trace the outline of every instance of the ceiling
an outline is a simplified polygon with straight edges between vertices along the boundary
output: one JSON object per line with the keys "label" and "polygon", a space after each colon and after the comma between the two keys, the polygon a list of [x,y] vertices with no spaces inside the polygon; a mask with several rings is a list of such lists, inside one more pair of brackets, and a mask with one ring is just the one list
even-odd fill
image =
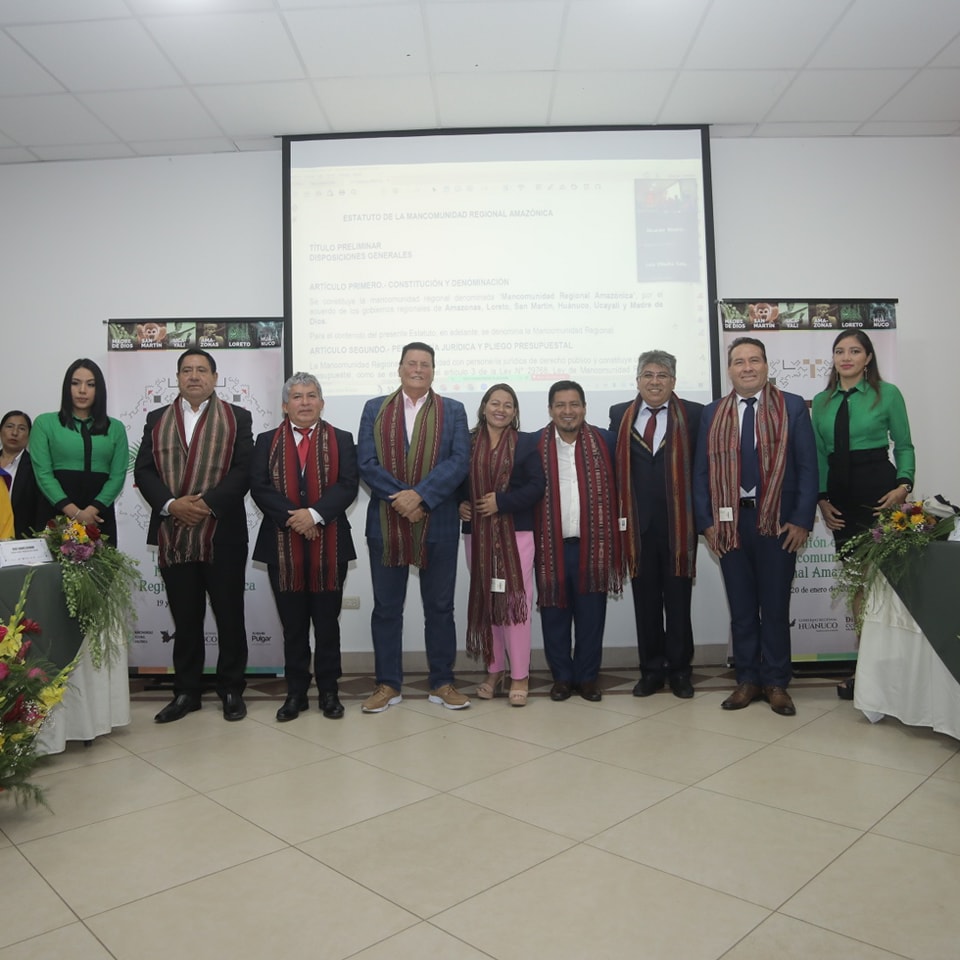
{"label": "ceiling", "polygon": [[0,0],[0,163],[279,149],[276,135],[468,127],[606,124],[712,124],[714,137],[957,136],[960,132],[960,0],[366,0]]}

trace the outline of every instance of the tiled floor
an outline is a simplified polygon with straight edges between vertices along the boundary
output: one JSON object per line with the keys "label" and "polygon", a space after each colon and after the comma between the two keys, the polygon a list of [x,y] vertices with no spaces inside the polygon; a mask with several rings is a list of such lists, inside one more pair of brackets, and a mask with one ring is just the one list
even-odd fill
{"label": "tiled floor", "polygon": [[[776,717],[763,702],[732,714],[718,708],[730,678],[718,669],[697,671],[695,699],[680,702],[667,691],[643,700],[630,697],[634,674],[607,672],[603,702],[550,702],[546,675],[535,674],[529,706],[513,710],[503,697],[455,713],[425,701],[423,677],[413,677],[402,704],[380,715],[362,715],[358,704],[371,687],[368,677],[344,677],[345,719],[325,721],[315,709],[282,726],[273,720],[282,684],[272,680],[250,688],[248,720],[226,725],[210,695],[202,711],[163,727],[151,721],[166,693],[135,692],[132,726],[46,761],[40,777],[52,809],[20,810],[0,800],[0,898],[7,904],[0,927],[0,960],[145,960],[298,957],[367,960],[442,957],[457,960],[602,960],[632,956],[649,960],[882,960],[956,960],[960,952],[960,742],[888,719],[873,727],[823,679],[795,681],[796,718]],[[467,674],[460,685],[471,694],[478,676]]]}

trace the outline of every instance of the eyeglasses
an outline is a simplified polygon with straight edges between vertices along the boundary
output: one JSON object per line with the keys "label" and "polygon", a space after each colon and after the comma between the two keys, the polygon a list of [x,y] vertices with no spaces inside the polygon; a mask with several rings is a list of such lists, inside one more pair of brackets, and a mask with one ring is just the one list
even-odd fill
{"label": "eyeglasses", "polygon": [[659,383],[666,382],[673,379],[672,375],[665,373],[651,373],[648,372],[640,374],[639,379],[646,383],[657,382]]}

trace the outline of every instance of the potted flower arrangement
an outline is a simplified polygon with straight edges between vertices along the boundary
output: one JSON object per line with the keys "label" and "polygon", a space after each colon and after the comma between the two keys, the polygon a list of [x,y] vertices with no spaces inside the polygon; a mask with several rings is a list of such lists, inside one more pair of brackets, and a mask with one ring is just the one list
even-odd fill
{"label": "potted flower arrangement", "polygon": [[898,507],[887,508],[880,512],[873,527],[851,539],[843,549],[843,562],[832,593],[836,596],[844,596],[850,605],[860,595],[864,601],[853,608],[859,608],[857,629],[862,628],[862,617],[871,590],[882,574],[893,586],[899,581],[914,557],[932,542],[946,539],[954,528],[955,516],[936,517],[925,510],[923,501],[909,501]]}
{"label": "potted flower arrangement", "polygon": [[119,649],[132,632],[136,616],[133,600],[133,590],[139,577],[139,569],[135,560],[107,543],[96,525],[85,525],[61,515],[50,521],[41,533],[55,559],[60,562],[66,606],[69,614],[77,619],[86,640],[94,666],[99,667],[106,661],[114,659]]}
{"label": "potted flower arrangement", "polygon": [[43,661],[28,658],[32,642],[29,636],[40,632],[39,624],[23,616],[28,588],[33,575],[32,570],[25,579],[17,605],[8,623],[0,626],[0,793],[10,791],[19,803],[44,803],[42,790],[28,781],[39,758],[35,751],[35,737],[52,708],[62,700],[73,663],[58,671]]}

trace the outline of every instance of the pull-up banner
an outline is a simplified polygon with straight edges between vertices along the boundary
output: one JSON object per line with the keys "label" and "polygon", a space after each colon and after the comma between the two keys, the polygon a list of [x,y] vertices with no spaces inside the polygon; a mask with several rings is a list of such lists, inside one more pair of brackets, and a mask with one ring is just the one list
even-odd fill
{"label": "pull-up banner", "polygon": [[[875,347],[875,358],[884,379],[895,381],[896,363],[896,299],[856,300],[825,299],[795,300],[764,298],[760,299],[720,301],[719,307],[725,367],[727,350],[738,337],[751,336],[764,341],[771,379],[778,388],[803,396],[809,407],[815,395],[825,389],[832,364],[832,344],[843,329],[865,331]],[[811,535],[798,557],[790,610],[793,661],[854,659],[856,646],[852,615],[842,598],[834,600],[830,594],[839,569],[832,532],[826,528],[818,511]]]}
{"label": "pull-up banner", "polygon": [[[111,320],[108,326],[108,384],[111,415],[126,425],[130,448],[130,465],[127,484],[116,504],[119,547],[139,561],[141,576],[135,596],[137,624],[129,655],[131,673],[152,674],[172,672],[172,638],[174,629],[154,548],[146,546],[150,508],[133,484],[132,470],[141,441],[147,412],[173,402],[179,393],[176,376],[178,355],[193,346],[210,352],[217,364],[216,394],[224,401],[246,408],[252,415],[253,435],[275,427],[282,421],[281,392],[283,381],[283,321],[278,319],[200,319]],[[283,673],[283,640],[265,568],[253,566],[248,558],[245,605],[249,652],[248,673]],[[214,672],[217,653],[216,625],[208,610],[205,628],[207,650],[206,673]],[[248,496],[246,503],[248,527],[251,545],[259,528],[260,514]]]}

